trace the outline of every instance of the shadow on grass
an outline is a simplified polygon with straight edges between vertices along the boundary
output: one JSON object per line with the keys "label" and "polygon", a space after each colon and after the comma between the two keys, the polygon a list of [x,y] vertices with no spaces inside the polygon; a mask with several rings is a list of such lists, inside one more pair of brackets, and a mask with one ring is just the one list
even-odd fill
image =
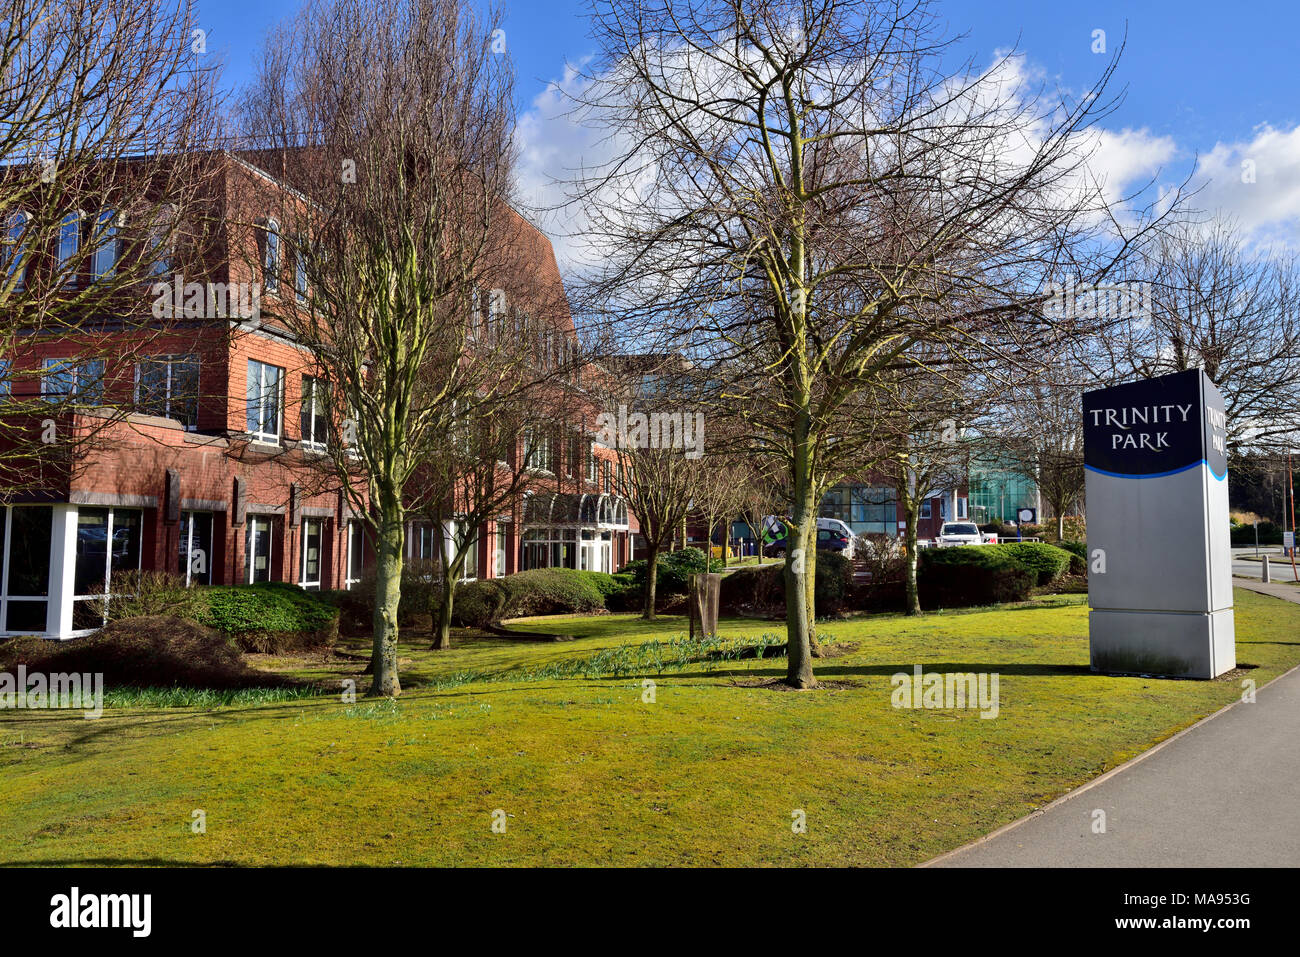
{"label": "shadow on grass", "polygon": [[[1073,677],[1095,675],[1088,665],[1056,663],[988,663],[918,662],[913,661],[901,664],[857,665],[840,665],[814,662],[814,671],[818,677],[854,677],[891,676],[901,673],[911,676],[916,665],[920,664],[925,674],[938,673],[984,673],[1036,677]],[[668,671],[661,673],[631,673],[620,675],[601,675],[598,680],[609,681],[625,681],[643,678],[712,678],[742,676],[785,675],[784,664],[775,667],[742,669],[721,667],[702,671]]]}

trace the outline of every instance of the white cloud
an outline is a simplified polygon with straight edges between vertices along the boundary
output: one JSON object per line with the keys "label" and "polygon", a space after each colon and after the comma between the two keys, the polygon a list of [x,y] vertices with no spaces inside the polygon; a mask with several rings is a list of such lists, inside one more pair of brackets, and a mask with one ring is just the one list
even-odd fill
{"label": "white cloud", "polygon": [[[1202,188],[1192,201],[1196,207],[1216,219],[1234,219],[1254,242],[1300,247],[1300,124],[1285,132],[1266,123],[1258,126],[1252,140],[1227,143],[1220,142],[1198,158],[1193,184]],[[1247,169],[1253,169],[1253,182],[1245,181]],[[1254,167],[1242,168],[1248,162]]]}
{"label": "white cloud", "polygon": [[[586,222],[580,204],[564,205],[568,197],[565,185],[583,168],[600,167],[616,154],[618,144],[604,131],[583,125],[574,114],[572,96],[587,88],[579,67],[566,66],[562,77],[537,96],[517,124],[521,149],[519,184],[524,203],[538,210],[539,225],[551,236],[562,269],[572,269],[593,258],[592,244],[582,235]],[[1287,132],[1262,123],[1248,142],[1219,142],[1196,158],[1189,189],[1199,189],[1191,205],[1214,219],[1234,219],[1252,241],[1300,247],[1300,125]],[[1086,132],[1089,180],[1101,186],[1105,198],[1115,204],[1139,190],[1144,190],[1133,206],[1140,206],[1158,196],[1168,196],[1187,174],[1198,147],[1169,135],[1156,135],[1148,127],[1113,129],[1098,127]],[[973,96],[1002,98],[1011,109],[1044,74],[1021,58],[1012,58],[985,73]],[[1008,160],[1033,149],[1043,131],[1026,128],[1023,143],[1004,143]],[[1244,161],[1254,162],[1255,183],[1243,182]],[[1143,189],[1154,182],[1155,194]]]}

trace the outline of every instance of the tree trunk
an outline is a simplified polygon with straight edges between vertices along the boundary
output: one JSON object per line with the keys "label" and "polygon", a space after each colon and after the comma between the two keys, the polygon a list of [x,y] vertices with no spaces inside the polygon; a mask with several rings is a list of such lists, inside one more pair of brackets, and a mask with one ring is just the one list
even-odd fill
{"label": "tree trunk", "polygon": [[380,503],[381,513],[377,538],[377,557],[374,611],[373,615],[372,684],[366,696],[395,697],[401,693],[397,670],[398,610],[400,602],[403,565],[403,518],[399,501],[394,500]]}
{"label": "tree trunk", "polygon": [[1064,541],[1064,514],[1063,510],[1057,512],[1057,540],[1058,544]]}
{"label": "tree trunk", "polygon": [[815,504],[813,500],[813,484],[807,439],[807,417],[805,413],[801,418],[802,434],[796,438],[792,480],[794,490],[791,529],[787,529],[787,557],[784,570],[787,611],[787,654],[788,666],[786,683],[801,690],[815,686],[811,646],[808,558],[816,543]]}
{"label": "tree trunk", "polygon": [[909,502],[906,507],[906,516],[907,526],[904,538],[906,553],[904,566],[905,572],[905,613],[909,615],[921,615],[919,600],[918,573],[918,535],[917,522],[919,518],[920,507],[918,502]]}
{"label": "tree trunk", "polygon": [[646,563],[647,580],[646,578],[644,605],[642,617],[646,621],[655,620],[655,608],[657,585],[657,569],[659,557],[659,549],[657,545],[652,544],[647,546]]}
{"label": "tree trunk", "polygon": [[453,612],[453,605],[456,581],[456,575],[444,567],[441,586],[441,601],[436,618],[436,626],[435,639],[432,646],[432,650],[445,650],[450,648],[450,631]]}
{"label": "tree trunk", "polygon": [[818,557],[816,546],[817,533],[816,528],[816,515],[814,511],[813,520],[813,529],[811,535],[811,546],[806,550],[805,575],[806,601],[808,617],[808,629],[810,652],[813,658],[823,657],[822,648],[817,638],[816,611],[816,573]]}

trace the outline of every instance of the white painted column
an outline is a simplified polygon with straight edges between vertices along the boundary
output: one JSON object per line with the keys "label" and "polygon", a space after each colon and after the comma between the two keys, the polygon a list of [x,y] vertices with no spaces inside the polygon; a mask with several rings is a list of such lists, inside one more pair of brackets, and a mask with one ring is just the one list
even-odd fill
{"label": "white painted column", "polygon": [[51,535],[50,576],[47,611],[47,632],[51,637],[68,638],[72,631],[72,621],[78,511],[75,505],[57,505],[53,506]]}

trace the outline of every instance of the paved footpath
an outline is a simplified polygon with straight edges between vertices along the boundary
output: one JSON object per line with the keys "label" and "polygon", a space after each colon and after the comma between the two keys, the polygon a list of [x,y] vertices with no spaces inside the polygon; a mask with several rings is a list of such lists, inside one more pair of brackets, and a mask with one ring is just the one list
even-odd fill
{"label": "paved footpath", "polygon": [[[1058,866],[1089,867],[1221,867],[1300,866],[1300,667],[1258,690],[1255,704],[1237,703],[1056,801],[1043,810],[988,837],[929,862],[926,866],[959,867]],[[1233,584],[1300,603],[1300,587],[1238,581]],[[1094,810],[1105,810],[1106,833],[1093,834]]]}

